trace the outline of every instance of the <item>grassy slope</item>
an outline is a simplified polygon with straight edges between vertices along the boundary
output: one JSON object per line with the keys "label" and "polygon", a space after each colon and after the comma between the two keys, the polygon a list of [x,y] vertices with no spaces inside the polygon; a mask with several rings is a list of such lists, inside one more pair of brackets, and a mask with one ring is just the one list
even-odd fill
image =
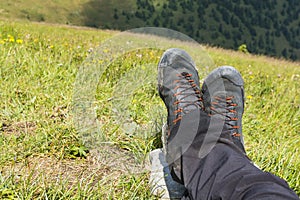
{"label": "grassy slope", "polygon": [[81,11],[83,5],[89,1],[87,0],[66,0],[62,1],[56,0],[57,1],[49,0],[41,1],[37,2],[33,0],[25,0],[13,1],[6,0],[8,1],[0,1],[0,14],[1,18],[8,19],[27,19],[31,21],[46,21],[52,23],[60,23],[64,24],[68,23],[77,24],[81,24],[83,20],[79,14]]}
{"label": "grassy slope", "polygon": [[[111,99],[117,87],[119,79],[123,73],[135,66],[146,64],[149,57],[155,64],[161,54],[161,50],[134,51],[115,61],[100,79],[95,102],[99,121],[105,124],[103,128],[109,140],[126,151],[108,149],[105,155],[97,159],[98,154],[92,151],[85,157],[86,149],[82,146],[73,123],[71,106],[74,83],[78,68],[85,59],[100,43],[115,33],[108,31],[63,27],[26,23],[0,22],[0,81],[1,100],[0,123],[0,196],[14,196],[22,199],[45,198],[79,199],[86,198],[132,199],[138,197],[142,199],[156,199],[150,195],[147,184],[148,172],[142,169],[142,165],[137,164],[130,158],[123,160],[130,151],[139,160],[150,150],[159,146],[156,135],[143,136],[124,133],[119,125],[114,122]],[[244,131],[247,151],[252,159],[262,168],[286,179],[293,189],[300,195],[300,165],[299,152],[300,114],[299,110],[300,102],[300,64],[265,57],[248,55],[236,52],[206,47],[207,51],[217,65],[234,65],[241,71],[246,83],[246,107],[244,119]],[[151,83],[141,86],[131,94],[129,110],[135,124],[145,126],[152,123],[149,114],[153,104],[162,104],[157,94],[155,84]],[[127,172],[122,163],[130,164],[130,171],[140,171],[134,175]]]}
{"label": "grassy slope", "polygon": [[[0,1],[0,17],[4,19],[26,19],[30,21],[44,21],[50,23],[70,24],[79,25],[83,25],[91,21],[96,21],[92,18],[96,16],[103,21],[99,22],[102,25],[108,22],[113,21],[113,11],[115,7],[126,10],[130,10],[135,4],[133,4],[132,0],[128,0],[120,2],[116,0],[112,1],[102,0],[100,5],[99,1],[77,0],[74,1],[70,0],[66,0],[62,1],[58,0],[49,0],[41,1],[37,4],[35,0],[20,0],[15,2],[7,1]],[[123,19],[117,23],[125,24],[126,23]],[[87,19],[90,17],[92,19]]]}
{"label": "grassy slope", "polygon": [[[256,28],[257,36],[251,35],[246,26],[240,21],[240,28],[229,25],[224,22],[222,18],[222,14],[217,11],[218,20],[214,19],[212,12],[217,10],[217,4],[213,3],[209,4],[205,10],[205,18],[200,20],[196,12],[197,4],[196,2],[194,12],[186,11],[185,14],[179,4],[177,5],[178,11],[163,8],[164,1],[153,1],[153,6],[155,7],[155,11],[151,17],[146,21],[135,16],[136,11],[143,13],[150,13],[146,8],[137,8],[136,1],[130,0],[125,0],[121,1],[117,0],[78,0],[74,1],[68,0],[63,1],[59,0],[48,0],[37,2],[33,0],[20,0],[12,2],[7,0],[0,2],[0,18],[7,19],[27,19],[31,21],[43,21],[53,23],[80,25],[103,28],[108,28],[122,30],[132,29],[136,27],[151,26],[156,26],[153,22],[157,16],[160,27],[166,27],[177,30],[187,34],[191,37],[195,38],[199,41],[203,41],[224,47],[237,49],[239,45],[246,43],[251,52],[260,52],[269,55],[283,56],[280,53],[286,48],[287,58],[293,54],[299,56],[300,52],[297,48],[293,48],[293,52],[290,51],[291,46],[282,33],[277,37],[271,37],[269,42],[266,35],[267,31],[272,35],[275,29],[259,28],[255,23],[251,25]],[[277,22],[282,25],[285,18],[280,14],[282,7],[281,2],[278,2],[277,11],[278,16]],[[162,11],[173,12],[172,21],[172,26],[170,21],[165,22],[165,17],[162,16]],[[226,39],[224,35],[219,32],[219,27],[221,23],[224,30],[231,33],[231,39]],[[294,28],[298,26],[299,21],[295,20],[292,24],[286,25],[288,29]],[[202,20],[206,20],[205,24],[206,28],[198,28],[199,24],[202,24]],[[184,23],[178,26],[179,19],[184,19]],[[265,43],[265,47],[258,48],[259,44]],[[264,42],[258,40],[259,36],[263,38]],[[237,39],[239,36],[238,32],[242,34],[241,39]],[[241,7],[247,7],[243,2]],[[296,34],[292,39],[297,40]],[[113,18],[116,12],[117,18]],[[240,16],[233,15],[238,19]],[[235,44],[233,37],[237,40]],[[272,51],[276,49],[276,54]],[[192,22],[189,17],[193,18]],[[197,30],[201,32],[197,34]]]}

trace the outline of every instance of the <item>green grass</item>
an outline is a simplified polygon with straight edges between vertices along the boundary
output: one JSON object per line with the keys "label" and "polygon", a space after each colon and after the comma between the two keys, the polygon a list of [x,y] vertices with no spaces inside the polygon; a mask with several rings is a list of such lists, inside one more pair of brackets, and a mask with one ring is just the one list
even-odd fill
{"label": "green grass", "polygon": [[[46,0],[38,2],[35,0],[2,0],[0,3],[0,19],[22,20],[60,24],[95,27],[103,29],[126,30],[138,27],[165,27],[177,30],[186,34],[198,41],[213,45],[222,46],[223,48],[236,49],[242,44],[246,44],[250,52],[260,53],[275,56],[279,58],[283,57],[294,60],[299,60],[300,54],[298,40],[299,42],[299,32],[296,30],[300,22],[297,17],[295,8],[297,7],[295,2],[285,2],[275,1],[271,4],[258,1],[245,2],[241,1],[224,4],[223,1],[203,2],[191,1],[190,3],[174,1],[161,1],[111,0]],[[285,27],[280,27],[283,22]],[[264,7],[268,4],[268,8]]]}
{"label": "green grass", "polygon": [[[112,145],[104,145],[93,148],[81,141],[79,132],[74,124],[74,115],[72,111],[74,86],[82,62],[95,53],[98,46],[116,34],[117,32],[61,26],[53,26],[44,24],[22,23],[0,21],[0,95],[1,99],[0,106],[0,198],[17,199],[157,199],[151,195],[148,184],[149,172],[144,161],[149,151],[160,146],[160,127],[165,117],[163,105],[157,93],[155,80],[156,74],[154,63],[158,62],[162,49],[131,50],[114,60],[98,79],[93,106],[105,140]],[[241,72],[245,80],[246,100],[246,108],[243,120],[246,149],[251,159],[263,169],[286,179],[290,186],[300,195],[300,161],[299,157],[300,135],[300,64],[261,56],[250,55],[205,46],[208,53],[215,63],[213,67],[221,65],[233,65]],[[138,82],[129,76],[142,70],[145,74],[139,74]],[[201,72],[201,80],[207,72]],[[109,54],[110,48],[102,51]],[[200,53],[195,50],[193,57]],[[182,44],[173,42],[175,46]]]}
{"label": "green grass", "polygon": [[0,1],[0,14],[1,18],[6,19],[26,19],[30,21],[37,21],[42,22],[44,21],[50,23],[59,23],[64,24],[68,23],[77,24],[81,23],[83,19],[79,14],[84,4],[88,2],[87,0],[78,0],[74,1],[70,0],[61,1],[57,0],[53,1],[54,0],[48,0],[42,1],[38,3],[35,1],[30,0],[8,1]]}
{"label": "green grass", "polygon": [[[25,20],[35,22],[42,22],[60,24],[85,25],[95,27],[93,26],[99,25],[99,21],[101,21],[101,26],[104,27],[111,25],[113,18],[115,8],[119,8],[119,15],[121,16],[121,9],[130,12],[136,7],[135,3],[131,0],[121,1],[107,1],[107,0],[99,2],[100,1],[76,0],[63,0],[65,1],[57,0],[48,0],[42,1],[38,3],[34,0],[21,0],[12,2],[4,0],[0,2],[0,19],[7,19],[16,20],[14,19]],[[126,24],[125,18],[118,21],[118,24]]]}

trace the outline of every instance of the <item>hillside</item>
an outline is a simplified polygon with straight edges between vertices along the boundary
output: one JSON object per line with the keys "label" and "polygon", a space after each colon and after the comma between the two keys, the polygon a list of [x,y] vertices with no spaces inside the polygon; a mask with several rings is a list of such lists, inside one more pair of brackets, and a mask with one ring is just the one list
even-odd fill
{"label": "hillside", "polygon": [[230,1],[216,0],[212,1],[204,0],[199,1],[189,0],[168,1],[146,0],[79,0],[75,1],[67,0],[59,3],[52,0],[39,1],[31,0],[27,1],[23,0],[13,2],[6,0],[0,2],[0,18],[19,18],[34,21],[42,21],[54,23],[63,23],[109,29],[127,30],[132,28],[149,26],[162,27],[168,28],[179,31],[188,35],[199,42],[231,49],[237,49],[241,44],[246,44],[248,49],[252,53],[287,58],[292,60],[296,60],[300,59],[300,1],[291,1],[267,0],[263,1],[259,0],[240,0]]}
{"label": "hillside", "polygon": [[[86,5],[94,5],[90,7],[86,6],[83,13],[87,16],[86,24],[98,27],[111,28],[124,30],[136,27],[146,26],[165,27],[185,33],[199,42],[206,43],[232,49],[236,49],[242,44],[246,44],[250,52],[255,53],[288,58],[294,60],[300,58],[300,1],[288,1],[284,3],[281,1],[273,1],[269,0],[265,1],[256,0],[248,1],[244,0],[232,1],[215,0],[213,1],[193,1],[189,0],[169,1],[160,1],[138,0],[135,6],[128,8],[114,4],[109,13],[105,18],[100,13],[98,20],[90,20],[95,18],[95,11],[98,10],[102,13],[101,5],[94,2],[90,2]],[[126,5],[131,5],[129,0]]]}
{"label": "hillside", "polygon": [[120,33],[107,30],[91,29],[61,25],[51,25],[43,23],[15,22],[0,21],[0,98],[0,199],[143,199],[147,200],[158,199],[151,194],[149,186],[148,153],[152,150],[161,147],[161,127],[166,118],[166,111],[157,91],[157,64],[164,50],[170,47],[183,48],[191,54],[197,65],[201,81],[209,71],[220,65],[233,65],[240,71],[245,81],[245,110],[243,120],[243,132],[247,154],[261,168],[285,179],[300,196],[300,159],[299,155],[300,127],[300,63],[249,54],[165,38],[129,33]]}
{"label": "hillside", "polygon": [[164,27],[179,31],[188,35],[197,41],[203,43],[230,49],[237,49],[241,44],[246,44],[248,49],[252,53],[287,58],[293,60],[300,60],[300,1],[258,0],[236,0],[232,1],[216,0],[211,1],[205,0],[198,1],[190,0],[167,1],[147,0],[82,0],[70,1],[72,0],[59,1],[47,0],[37,3],[33,0],[26,1],[20,0],[13,3],[7,0],[0,2],[0,18],[18,18],[36,21],[40,21],[78,25],[109,29],[127,30],[132,28],[149,26]]}

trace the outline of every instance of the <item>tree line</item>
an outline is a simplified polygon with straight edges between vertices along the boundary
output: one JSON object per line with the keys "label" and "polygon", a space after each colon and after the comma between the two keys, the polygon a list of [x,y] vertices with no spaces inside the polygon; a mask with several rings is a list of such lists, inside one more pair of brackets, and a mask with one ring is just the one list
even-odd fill
{"label": "tree line", "polygon": [[242,44],[246,44],[249,52],[287,58],[287,59],[296,60],[300,59],[300,0],[294,0],[285,1],[275,0],[193,0],[170,0],[166,1],[142,0],[130,1],[136,4],[124,8],[116,5],[109,11],[111,18],[104,22],[96,17],[97,11],[93,13],[93,18],[96,22],[92,26],[124,30],[132,28],[147,26],[163,27],[172,29],[186,34],[199,42],[231,49],[236,49]]}

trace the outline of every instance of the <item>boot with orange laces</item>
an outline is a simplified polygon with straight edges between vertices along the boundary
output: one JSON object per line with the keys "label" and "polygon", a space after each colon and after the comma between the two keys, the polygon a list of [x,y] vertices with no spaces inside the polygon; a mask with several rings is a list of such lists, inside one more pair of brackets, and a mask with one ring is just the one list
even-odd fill
{"label": "boot with orange laces", "polygon": [[[184,147],[188,148],[189,144],[193,141],[193,137],[187,133],[181,136],[177,135],[178,129],[180,127],[182,118],[187,114],[196,111],[202,110],[203,106],[199,82],[199,76],[192,59],[184,50],[173,48],[164,52],[158,65],[158,90],[160,96],[164,102],[168,112],[167,125],[167,132],[166,141],[167,145],[166,150],[166,159],[169,164],[172,175],[176,174],[175,180],[183,184],[182,176],[181,159],[180,160]],[[191,134],[196,134],[197,130],[196,130]],[[187,145],[183,143],[187,140]]]}

